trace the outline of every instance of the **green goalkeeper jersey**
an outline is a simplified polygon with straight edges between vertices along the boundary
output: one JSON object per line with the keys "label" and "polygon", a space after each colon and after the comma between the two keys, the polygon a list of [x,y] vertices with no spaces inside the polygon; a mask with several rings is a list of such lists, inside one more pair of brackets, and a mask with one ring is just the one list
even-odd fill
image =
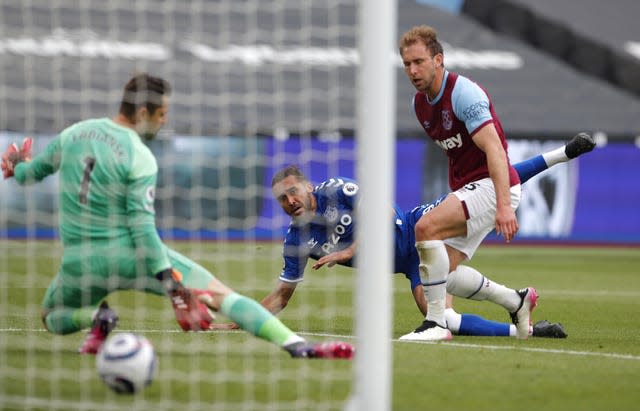
{"label": "green goalkeeper jersey", "polygon": [[66,129],[49,144],[44,151],[31,161],[18,164],[15,170],[15,179],[21,184],[28,184],[40,181],[47,176],[59,171],[59,224],[61,240],[65,247],[83,244],[88,244],[134,248],[136,255],[144,258],[148,272],[152,274],[170,267],[167,251],[156,230],[155,221],[154,201],[158,167],[155,157],[134,130],[120,125],[108,118],[101,118],[78,122]]}

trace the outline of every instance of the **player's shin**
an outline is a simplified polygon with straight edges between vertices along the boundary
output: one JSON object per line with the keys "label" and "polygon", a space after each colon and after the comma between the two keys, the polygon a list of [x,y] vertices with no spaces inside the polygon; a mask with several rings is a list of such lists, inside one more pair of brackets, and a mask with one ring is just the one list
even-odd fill
{"label": "player's shin", "polygon": [[445,313],[446,291],[446,286],[449,263],[449,259],[443,242],[438,240],[422,241],[416,243],[416,248],[420,258],[419,270],[422,283],[423,283],[425,296],[427,300],[428,310],[426,319],[435,322],[442,327],[446,327]]}
{"label": "player's shin", "polygon": [[518,309],[521,299],[516,291],[501,284],[495,282],[486,277],[472,267],[459,265],[456,270],[450,273],[447,282],[447,292],[455,296],[476,300],[487,300],[497,304],[512,312]]}

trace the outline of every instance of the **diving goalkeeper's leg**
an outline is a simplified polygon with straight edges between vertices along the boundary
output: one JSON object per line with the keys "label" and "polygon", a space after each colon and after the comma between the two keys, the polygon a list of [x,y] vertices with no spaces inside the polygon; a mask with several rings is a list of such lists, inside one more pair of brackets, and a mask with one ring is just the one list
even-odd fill
{"label": "diving goalkeeper's leg", "polygon": [[212,310],[221,313],[234,322],[232,328],[240,328],[255,336],[280,346],[294,357],[299,358],[343,358],[348,359],[353,356],[354,349],[350,344],[341,342],[317,343],[309,342],[291,330],[261,304],[252,299],[237,293],[217,279],[205,268],[183,255],[173,250],[168,249],[170,260],[174,268],[180,271],[184,285],[196,295],[199,301]]}
{"label": "diving goalkeeper's leg", "polygon": [[101,305],[96,309],[95,307],[79,308],[62,308],[43,312],[42,320],[47,330],[55,334],[64,335],[72,333],[88,328],[90,328],[85,339],[78,352],[82,354],[95,354],[99,351],[107,337],[116,326],[118,321],[118,315],[103,301]]}
{"label": "diving goalkeeper's leg", "polygon": [[103,301],[93,315],[91,328],[78,351],[82,354],[97,354],[111,332],[117,325],[119,319],[116,313],[108,305],[106,301]]}
{"label": "diving goalkeeper's leg", "polygon": [[264,307],[254,300],[235,292],[217,279],[213,279],[209,284],[206,294],[200,294],[200,300],[210,308],[223,314],[236,323],[239,327],[255,336],[273,343],[283,348],[294,358],[317,358],[340,359],[351,359],[355,351],[353,345],[338,341],[318,343],[313,343],[306,340],[292,331]]}
{"label": "diving goalkeeper's leg", "polygon": [[[59,275],[52,281],[45,295],[42,305],[42,320],[47,330],[53,334],[64,335],[91,328],[78,351],[83,354],[96,354],[112,330],[116,327],[118,320],[117,314],[104,301],[96,308],[96,301],[100,301],[108,293],[95,290],[88,296],[81,289],[74,287],[64,287],[59,285],[64,283],[59,279]],[[86,299],[89,305],[82,304]]]}

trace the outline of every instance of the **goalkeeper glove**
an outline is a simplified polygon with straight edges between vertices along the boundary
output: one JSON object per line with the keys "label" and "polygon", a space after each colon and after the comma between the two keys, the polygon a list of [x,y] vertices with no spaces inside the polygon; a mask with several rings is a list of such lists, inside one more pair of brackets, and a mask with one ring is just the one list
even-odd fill
{"label": "goalkeeper glove", "polygon": [[15,143],[11,143],[2,155],[1,167],[3,175],[5,179],[12,177],[14,174],[15,166],[22,162],[31,160],[32,138],[28,137],[23,140],[22,146],[19,150]]}
{"label": "goalkeeper glove", "polygon": [[206,306],[198,300],[198,296],[202,291],[191,290],[185,287],[180,280],[181,275],[177,270],[168,269],[156,274],[156,277],[163,285],[171,300],[177,321],[183,331],[195,331],[210,330],[214,317]]}

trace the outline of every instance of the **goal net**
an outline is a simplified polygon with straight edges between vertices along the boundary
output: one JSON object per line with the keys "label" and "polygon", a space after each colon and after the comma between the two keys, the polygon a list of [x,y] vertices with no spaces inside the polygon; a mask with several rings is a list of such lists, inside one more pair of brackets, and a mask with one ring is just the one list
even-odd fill
{"label": "goal net", "polygon": [[[270,186],[273,173],[288,164],[298,164],[315,184],[336,176],[356,177],[356,92],[358,15],[357,0],[266,0],[114,1],[94,2],[71,0],[40,1],[8,0],[0,1],[0,148],[32,134],[35,154],[41,152],[59,131],[79,120],[116,114],[125,82],[136,72],[148,72],[168,79],[173,89],[168,123],[150,147],[160,166],[156,202],[157,224],[165,243],[209,269],[215,276],[240,293],[260,301],[276,286],[282,267],[282,242],[289,220],[272,197]],[[7,179],[0,186],[0,408],[10,410],[342,410],[352,393],[353,363],[345,361],[294,361],[279,347],[239,331],[183,334],[176,324],[169,300],[163,297],[132,291],[118,291],[107,299],[121,319],[115,332],[131,331],[148,337],[159,356],[159,371],[151,386],[133,397],[117,395],[107,389],[97,374],[94,357],[76,354],[86,332],[60,336],[45,332],[39,317],[46,288],[57,272],[62,252],[57,230],[59,177],[53,176],[27,189]],[[341,339],[353,343],[354,270],[338,266],[315,271],[308,268],[291,301],[279,318],[294,331],[311,340]]]}

